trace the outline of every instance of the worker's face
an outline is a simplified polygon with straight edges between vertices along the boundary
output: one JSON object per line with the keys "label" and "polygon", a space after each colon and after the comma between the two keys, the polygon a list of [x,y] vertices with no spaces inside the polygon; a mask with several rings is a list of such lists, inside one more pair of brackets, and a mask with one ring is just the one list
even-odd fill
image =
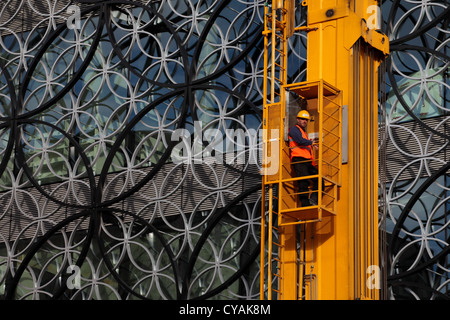
{"label": "worker's face", "polygon": [[297,123],[300,127],[304,129],[306,128],[308,123],[308,119],[301,118],[297,118]]}

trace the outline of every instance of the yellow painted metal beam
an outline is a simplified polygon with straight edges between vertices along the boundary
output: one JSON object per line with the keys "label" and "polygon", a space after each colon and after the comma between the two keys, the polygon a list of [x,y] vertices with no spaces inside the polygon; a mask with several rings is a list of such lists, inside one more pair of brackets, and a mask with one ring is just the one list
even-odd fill
{"label": "yellow painted metal beam", "polygon": [[[261,262],[261,298],[296,299],[377,299],[379,295],[376,286],[369,285],[367,271],[378,265],[377,186],[377,118],[378,66],[389,51],[387,37],[373,28],[373,9],[378,2],[369,0],[355,1],[341,0],[303,1],[302,5],[308,6],[308,26],[293,28],[293,0],[277,0],[272,3],[272,8],[265,8],[265,62],[264,79],[270,79],[270,83],[264,83],[264,97],[271,97],[264,105],[263,118],[264,138],[263,191],[269,190],[269,204],[267,220],[265,207],[262,211],[262,234],[266,230],[264,226],[269,225],[268,236],[262,235]],[[316,116],[316,121],[309,124],[308,129],[319,133],[319,152],[317,156],[320,197],[318,206],[301,208],[298,204],[294,177],[290,167],[289,150],[282,138],[286,124],[285,95],[288,90],[308,100],[308,109]],[[286,84],[287,56],[287,38],[295,31],[308,31],[307,58],[307,83]],[[297,228],[301,229],[301,239],[297,239]],[[298,241],[303,241],[299,252],[297,245]],[[343,158],[343,148],[347,153]]]}
{"label": "yellow painted metal beam", "polygon": [[378,76],[377,69],[380,62],[388,52],[388,42],[386,36],[366,26],[370,14],[374,14],[367,9],[377,5],[376,1],[307,1],[308,9],[308,28],[317,30],[308,33],[307,55],[308,69],[307,77],[309,81],[323,79],[343,91],[343,105],[348,107],[348,142],[348,162],[342,165],[343,182],[339,190],[337,216],[326,218],[320,223],[316,223],[309,236],[316,240],[315,247],[309,249],[315,251],[313,264],[317,273],[318,299],[351,299],[378,298],[378,290],[368,290],[365,280],[368,276],[366,271],[370,266],[378,265],[377,214],[377,109]]}
{"label": "yellow painted metal beam", "polygon": [[[264,97],[270,97],[270,101],[264,103],[263,119],[264,137],[263,181],[264,201],[268,187],[269,206],[267,219],[265,207],[262,211],[261,282],[261,299],[377,299],[379,295],[377,286],[368,281],[368,270],[376,270],[378,264],[377,189],[377,118],[378,66],[389,51],[387,37],[374,29],[377,1],[319,0],[302,1],[302,5],[308,6],[308,25],[304,27],[294,27],[294,0],[277,0],[272,2],[272,8],[265,7],[264,54],[264,79],[270,79],[270,83],[264,83]],[[286,124],[285,95],[286,90],[293,91],[308,100],[311,111],[315,113],[317,121],[310,124],[312,130],[318,131],[319,141],[318,167],[319,189],[330,188],[331,192],[322,191],[317,207],[298,208],[294,184],[296,179],[290,169],[289,151],[281,137]],[[308,31],[307,58],[307,82],[300,84],[286,84],[287,56],[287,38],[296,31]],[[325,150],[329,145],[336,145],[333,150],[339,155],[339,164],[329,162],[332,157]],[[341,164],[343,145],[347,146],[346,160]],[[297,228],[301,229],[301,239],[297,239]],[[326,110],[325,105],[339,107]],[[296,245],[300,240],[301,244],[299,252]],[[337,170],[333,176],[331,167]]]}

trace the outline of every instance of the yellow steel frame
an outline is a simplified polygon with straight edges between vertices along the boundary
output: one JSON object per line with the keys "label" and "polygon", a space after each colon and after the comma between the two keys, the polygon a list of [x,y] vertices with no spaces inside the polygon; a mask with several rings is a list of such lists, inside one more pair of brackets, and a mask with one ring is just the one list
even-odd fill
{"label": "yellow steel frame", "polygon": [[[371,266],[378,266],[377,187],[377,118],[378,66],[389,51],[387,37],[367,26],[369,6],[376,6],[376,1],[366,0],[356,2],[339,0],[303,1],[302,5],[308,6],[308,27],[293,28],[293,0],[273,0],[271,11],[265,6],[264,55],[264,78],[271,80],[264,82],[263,95],[271,98],[264,104],[263,121],[263,143],[264,147],[262,204],[269,203],[262,209],[261,244],[261,299],[375,299],[379,297],[378,287],[368,286],[368,271]],[[294,184],[299,178],[293,177],[290,168],[289,150],[281,135],[286,124],[285,103],[285,91],[292,91],[308,100],[314,107],[315,122],[308,127],[319,133],[319,151],[317,155],[319,191],[326,185],[331,188],[332,206],[326,203],[328,192],[322,192],[317,206],[302,208],[297,204]],[[307,57],[308,65],[307,81],[303,83],[286,84],[287,58],[287,40],[293,31],[308,31]],[[297,228],[301,228],[302,244],[299,252],[297,246]],[[348,147],[345,162],[342,162],[342,147],[345,143]],[[324,109],[325,104],[337,106],[333,112]],[[347,116],[344,120],[342,106],[346,106]],[[333,174],[329,175],[330,168],[337,168]]]}
{"label": "yellow steel frame", "polygon": [[[270,96],[270,101],[264,104],[263,116],[264,120],[263,126],[266,130],[263,130],[264,157],[263,164],[263,182],[262,203],[266,204],[266,185],[268,185],[268,206],[270,212],[268,220],[268,237],[267,241],[269,245],[267,252],[267,259],[268,263],[266,265],[266,251],[265,247],[266,239],[265,227],[266,225],[265,206],[263,206],[261,237],[261,276],[260,286],[262,299],[264,296],[265,288],[267,282],[267,298],[271,301],[273,288],[279,295],[282,291],[272,287],[272,275],[274,274],[280,279],[281,275],[273,271],[273,255],[272,244],[274,243],[272,231],[274,227],[273,222],[272,212],[274,196],[274,186],[278,175],[271,172],[275,170],[277,171],[279,167],[279,159],[271,159],[271,155],[279,155],[280,137],[280,131],[268,129],[266,128],[278,128],[281,126],[281,105],[284,101],[282,94],[281,88],[286,82],[287,50],[287,36],[285,29],[287,23],[284,4],[278,5],[278,0],[274,0],[271,12],[266,5],[264,9],[265,24],[264,37],[264,47],[265,51],[264,58],[264,79],[268,79],[270,74],[270,88],[266,80],[264,81],[263,94],[264,97]],[[275,110],[280,116],[268,117],[268,113]],[[282,255],[278,255],[276,264],[281,263]],[[265,277],[265,272],[267,266],[267,277]],[[287,235],[282,233],[281,238]]]}

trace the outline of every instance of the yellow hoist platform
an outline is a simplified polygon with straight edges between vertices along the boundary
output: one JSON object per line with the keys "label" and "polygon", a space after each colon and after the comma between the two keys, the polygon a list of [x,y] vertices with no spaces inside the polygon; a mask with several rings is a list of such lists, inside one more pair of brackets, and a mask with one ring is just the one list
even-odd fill
{"label": "yellow hoist platform", "polygon": [[[388,53],[388,42],[386,37],[366,21],[373,21],[373,9],[378,7],[376,1],[348,1],[342,0],[302,1],[301,5],[307,8],[308,26],[295,27],[296,2],[292,0],[274,0],[271,5],[265,5],[264,54],[264,95],[267,99],[264,104],[263,119],[263,143],[264,147],[262,203],[267,204],[262,208],[261,251],[261,299],[306,299],[379,299],[379,278],[376,272],[378,265],[378,169],[377,136],[378,67]],[[296,115],[303,107],[312,115],[307,128],[309,138],[314,138],[319,147],[313,156],[318,175],[296,177],[292,167],[288,142],[288,129],[295,124]],[[287,83],[288,57],[288,39],[296,32],[307,32],[307,80],[299,83]],[[299,200],[298,180],[318,179],[318,190],[309,190],[318,193],[317,204],[302,207]]]}

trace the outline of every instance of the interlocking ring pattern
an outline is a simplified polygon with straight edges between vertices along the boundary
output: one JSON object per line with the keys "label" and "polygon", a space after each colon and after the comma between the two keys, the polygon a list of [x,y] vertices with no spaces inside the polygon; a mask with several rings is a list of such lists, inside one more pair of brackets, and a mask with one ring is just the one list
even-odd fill
{"label": "interlocking ring pattern", "polygon": [[[231,153],[223,154],[225,162],[213,161],[218,156],[207,148],[215,145],[206,133],[257,132],[261,124],[262,53],[261,48],[263,1],[71,1],[5,1],[0,6],[1,17],[0,102],[0,211],[2,249],[0,253],[2,294],[7,299],[128,299],[256,298],[259,294],[259,278],[256,258],[259,254],[260,222],[258,153],[248,147],[259,149],[258,135],[247,136],[242,142],[231,139]],[[200,145],[200,158],[177,161],[175,150],[181,141]],[[186,140],[173,139],[179,129]],[[33,17],[35,22],[27,25],[18,23]]]}
{"label": "interlocking ring pattern", "polygon": [[[96,0],[5,0],[0,5],[0,243],[0,295],[8,299],[146,299],[259,298],[259,270],[260,194],[259,159],[255,160],[250,145],[260,148],[259,139],[248,136],[242,146],[234,141],[232,151],[240,150],[245,161],[215,163],[211,140],[200,140],[201,161],[174,162],[172,156],[180,140],[170,139],[181,128],[195,146],[194,132],[226,134],[230,130],[257,131],[261,126],[263,59],[261,31],[264,1],[224,0],[156,1]],[[380,144],[380,150],[393,150],[398,157],[386,159],[386,168],[379,188],[385,190],[386,216],[380,218],[380,228],[386,228],[389,235],[387,261],[390,298],[428,298],[448,297],[448,220],[445,215],[448,203],[447,163],[444,159],[447,151],[446,114],[448,107],[448,5],[443,1],[385,1],[383,5],[384,28],[391,41],[392,54],[387,64],[388,97],[382,121],[386,134]],[[289,75],[290,82],[305,80],[305,35],[299,33],[290,39],[291,54],[289,63],[296,64]],[[303,10],[297,17],[298,26],[306,22]],[[79,26],[72,18],[79,14]],[[418,110],[426,105],[427,114]]]}
{"label": "interlocking ring pattern", "polygon": [[449,112],[450,84],[449,80],[450,60],[449,50],[450,38],[449,23],[450,9],[448,1],[393,1],[384,2],[383,7],[384,32],[389,35],[391,53],[387,63],[387,96],[382,129],[385,135],[380,142],[380,150],[386,154],[385,162],[381,164],[380,176],[387,178],[379,184],[384,191],[385,217],[380,220],[383,229],[387,231],[387,253],[386,258],[388,289],[388,297],[392,299],[446,299],[450,297],[448,256],[450,251],[449,238],[449,220],[448,216],[450,191],[449,176]]}

